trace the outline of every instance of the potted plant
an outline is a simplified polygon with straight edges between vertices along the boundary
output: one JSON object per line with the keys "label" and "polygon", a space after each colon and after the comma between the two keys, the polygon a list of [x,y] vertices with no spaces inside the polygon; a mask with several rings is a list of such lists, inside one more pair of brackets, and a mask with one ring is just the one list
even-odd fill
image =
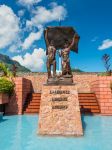
{"label": "potted plant", "polygon": [[9,95],[10,97],[13,92],[14,88],[14,83],[7,78],[5,77],[0,77],[0,104],[3,104],[8,103],[9,97]]}

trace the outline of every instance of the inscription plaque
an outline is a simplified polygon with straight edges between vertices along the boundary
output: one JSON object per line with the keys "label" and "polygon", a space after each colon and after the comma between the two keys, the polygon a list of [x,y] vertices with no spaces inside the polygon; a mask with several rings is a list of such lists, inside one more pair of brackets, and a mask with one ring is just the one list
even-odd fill
{"label": "inscription plaque", "polygon": [[60,97],[56,98],[58,97],[54,97],[53,96],[52,101],[60,101],[58,102],[63,101],[67,101],[67,97]]}
{"label": "inscription plaque", "polygon": [[64,90],[50,90],[50,94],[70,94],[70,91]]}
{"label": "inscription plaque", "polygon": [[57,105],[59,106],[54,105],[56,106],[52,106],[52,109],[67,109],[68,107],[69,106],[65,106]]}

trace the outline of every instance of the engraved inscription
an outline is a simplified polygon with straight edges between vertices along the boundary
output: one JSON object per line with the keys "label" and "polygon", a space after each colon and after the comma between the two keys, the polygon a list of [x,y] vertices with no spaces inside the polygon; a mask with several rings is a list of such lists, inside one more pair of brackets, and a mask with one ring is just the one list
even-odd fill
{"label": "engraved inscription", "polygon": [[55,99],[53,96],[52,100],[53,102],[58,101],[58,102],[61,101],[67,101],[68,100],[67,97],[57,97],[59,98],[55,97]]}
{"label": "engraved inscription", "polygon": [[50,94],[70,94],[70,91],[66,90],[50,90]]}
{"label": "engraved inscription", "polygon": [[55,105],[57,106],[52,106],[52,109],[67,109],[69,107],[66,105]]}
{"label": "engraved inscription", "polygon": [[[67,103],[68,100],[68,96],[66,97],[67,96],[63,97],[52,97],[51,100],[53,102],[52,107],[52,109],[60,109],[64,110],[68,108],[66,101]],[[50,90],[50,94],[54,95],[59,94],[59,95],[64,94],[70,94],[70,91],[68,90]],[[63,105],[59,105],[61,104],[57,102],[66,102],[64,103],[66,104],[63,103]]]}

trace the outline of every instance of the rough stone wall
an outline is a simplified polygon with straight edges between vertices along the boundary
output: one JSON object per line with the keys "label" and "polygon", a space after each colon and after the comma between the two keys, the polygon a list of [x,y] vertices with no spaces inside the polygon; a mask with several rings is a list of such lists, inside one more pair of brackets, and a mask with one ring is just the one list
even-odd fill
{"label": "rough stone wall", "polygon": [[0,93],[0,105],[3,104],[9,103],[8,102],[8,95],[3,93]]}
{"label": "rough stone wall", "polygon": [[33,76],[25,76],[25,78],[30,80],[32,84],[33,91],[36,93],[41,92],[42,88],[42,85],[45,84],[47,79],[47,75],[45,74],[41,75]]}
{"label": "rough stone wall", "polygon": [[[97,78],[97,74],[95,73],[84,73],[80,74],[73,74],[73,79],[75,84],[76,82],[77,87],[79,92],[89,92],[91,89],[91,82],[95,81]],[[37,74],[25,75],[24,74],[24,78],[31,80],[33,89],[34,89],[34,92],[41,92],[42,88],[42,85],[46,83],[47,77],[47,73],[35,73]]]}
{"label": "rough stone wall", "polygon": [[83,74],[79,75],[77,74],[73,76],[74,83],[76,83],[77,84],[78,92],[90,92],[91,90],[91,83],[97,79],[97,75],[95,74]]}
{"label": "rough stone wall", "polygon": [[22,111],[24,103],[28,94],[32,91],[31,82],[30,80],[20,77],[18,77],[14,79],[15,87],[14,93],[13,94],[10,98],[9,102],[6,106],[5,109],[5,113],[8,114],[22,114]]}
{"label": "rough stone wall", "polygon": [[[95,73],[84,73],[80,74],[75,74],[73,75],[74,83],[76,83],[78,90],[78,92],[87,92],[91,91],[95,92],[97,98],[100,106],[101,112],[101,114],[108,115],[112,115],[112,92],[110,88],[110,84],[112,81],[112,76],[110,77],[105,77],[97,76],[97,74]],[[22,114],[22,111],[24,103],[28,94],[32,92],[32,91],[37,92],[41,92],[43,83],[46,83],[47,78],[47,74],[45,73],[35,73],[37,74],[25,75],[22,77],[17,77],[14,79],[15,85],[15,87],[14,94],[11,96],[8,104],[6,104],[5,111],[6,114]]]}
{"label": "rough stone wall", "polygon": [[[79,136],[83,135],[82,125],[80,112],[80,108],[78,98],[78,94],[76,86],[66,86],[62,85],[56,86],[49,86],[44,85],[43,88],[41,98],[40,108],[39,117],[39,134],[42,135],[60,135],[65,136],[63,135],[70,136]],[[56,100],[57,99],[59,100]]]}
{"label": "rough stone wall", "polygon": [[97,80],[92,82],[91,87],[91,91],[95,92],[96,96],[100,106],[101,114],[104,115],[112,115],[112,92],[110,86],[110,85],[112,81],[112,77],[98,77]]}

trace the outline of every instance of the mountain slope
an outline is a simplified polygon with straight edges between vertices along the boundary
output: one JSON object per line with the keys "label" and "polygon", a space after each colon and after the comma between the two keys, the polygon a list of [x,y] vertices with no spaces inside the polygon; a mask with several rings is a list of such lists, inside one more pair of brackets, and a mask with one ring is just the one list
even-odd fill
{"label": "mountain slope", "polygon": [[80,72],[78,73],[85,72],[79,69],[72,69],[72,72]]}
{"label": "mountain slope", "polygon": [[17,68],[17,72],[32,72],[30,70],[25,67],[21,65],[16,61],[12,60],[9,56],[1,54],[0,55],[0,62],[5,63],[10,70],[12,70],[13,65],[15,65]]}

